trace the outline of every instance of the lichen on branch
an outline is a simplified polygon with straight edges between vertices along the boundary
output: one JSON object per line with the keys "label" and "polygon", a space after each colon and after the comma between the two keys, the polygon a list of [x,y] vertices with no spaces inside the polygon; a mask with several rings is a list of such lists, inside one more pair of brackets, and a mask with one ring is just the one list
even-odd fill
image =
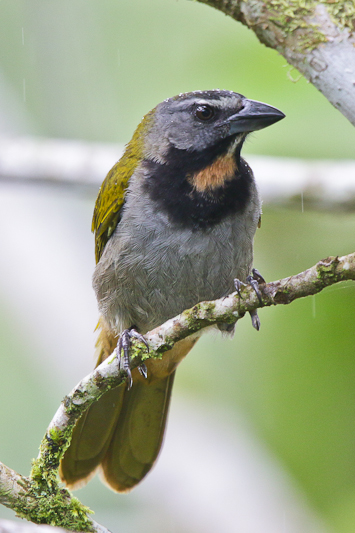
{"label": "lichen on branch", "polygon": [[[131,350],[131,367],[135,368],[148,358],[160,358],[177,342],[207,327],[222,323],[234,323],[248,312],[251,312],[260,307],[290,303],[296,299],[316,294],[328,286],[341,281],[355,280],[355,253],[340,257],[329,257],[320,261],[315,265],[304,272],[276,281],[261,285],[261,303],[252,287],[248,285],[241,289],[240,295],[236,292],[226,297],[210,302],[201,302],[146,334],[145,338],[150,348],[148,354],[145,345],[135,340]],[[106,392],[124,382],[126,378],[125,372],[121,369],[116,355],[112,354],[88,376],[81,381],[64,399],[52,421],[42,442],[39,456],[35,464],[37,476],[42,470],[44,476],[57,471],[60,460],[69,444],[72,429],[76,422],[86,409]]]}

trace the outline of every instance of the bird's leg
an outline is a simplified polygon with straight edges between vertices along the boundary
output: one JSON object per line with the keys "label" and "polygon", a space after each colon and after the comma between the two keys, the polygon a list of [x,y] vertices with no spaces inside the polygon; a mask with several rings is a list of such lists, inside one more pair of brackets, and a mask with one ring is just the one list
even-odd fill
{"label": "bird's leg", "polygon": [[[262,300],[261,293],[259,288],[259,284],[265,284],[266,282],[263,277],[257,269],[253,268],[252,271],[252,275],[250,275],[246,278],[247,284],[250,284],[254,290],[258,298],[260,304],[262,305]],[[259,332],[260,326],[260,320],[258,316],[257,310],[256,309],[250,312],[253,327]],[[247,285],[238,279],[234,279],[234,284],[237,292],[240,298],[242,298],[240,291],[242,287]]]}
{"label": "bird's leg", "polygon": [[[119,359],[119,365],[121,370],[122,368],[127,375],[128,383],[128,389],[130,389],[133,383],[130,365],[131,360],[129,352],[131,347],[132,342],[132,338],[136,338],[145,345],[149,353],[149,346],[143,335],[142,335],[135,330],[133,326],[131,328],[124,330],[120,336],[116,349],[115,348],[116,355]],[[138,366],[139,371],[143,377],[147,378],[147,368],[144,363]]]}

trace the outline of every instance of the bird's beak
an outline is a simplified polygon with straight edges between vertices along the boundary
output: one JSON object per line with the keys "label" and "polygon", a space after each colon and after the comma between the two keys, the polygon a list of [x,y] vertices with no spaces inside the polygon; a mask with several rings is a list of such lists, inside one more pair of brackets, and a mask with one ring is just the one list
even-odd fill
{"label": "bird's beak", "polygon": [[273,107],[263,103],[245,98],[243,101],[243,108],[235,114],[229,117],[226,122],[230,124],[230,129],[229,134],[232,135],[237,133],[250,132],[262,129],[275,123],[285,117],[285,114]]}

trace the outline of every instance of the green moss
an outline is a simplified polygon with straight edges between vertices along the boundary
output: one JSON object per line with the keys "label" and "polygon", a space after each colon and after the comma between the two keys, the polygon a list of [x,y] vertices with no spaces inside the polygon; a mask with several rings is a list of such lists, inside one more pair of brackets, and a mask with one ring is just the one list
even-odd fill
{"label": "green moss", "polygon": [[164,347],[161,348],[161,352],[159,348],[157,351],[147,354],[147,356],[142,358],[142,360],[144,360],[150,357],[161,359],[164,352],[169,350],[172,349],[175,344],[175,341],[168,338],[164,339]]}
{"label": "green moss", "polygon": [[62,445],[64,439],[63,432],[58,430],[57,428],[52,428],[49,432],[49,437],[52,442],[52,446],[53,445],[57,447]]}
{"label": "green moss", "polygon": [[[320,43],[327,42],[327,37],[321,30],[318,24],[310,23],[310,17],[312,17],[316,3],[308,0],[271,0],[267,5],[271,13],[270,20],[282,30],[287,37],[297,31],[302,30],[306,31],[300,31],[297,40],[297,45],[301,51],[310,51],[317,47]],[[313,32],[308,32],[311,27]]]}
{"label": "green moss", "polygon": [[93,525],[88,515],[92,513],[90,509],[82,504],[77,498],[70,496],[69,492],[64,489],[58,490],[54,492],[47,490],[38,491],[37,485],[33,483],[33,487],[22,502],[21,509],[17,508],[17,516],[38,524],[46,524],[76,531],[93,531]]}
{"label": "green moss", "polygon": [[334,22],[341,30],[348,29],[352,32],[355,30],[355,4],[353,0],[338,1],[330,0],[324,0],[322,3],[326,5],[327,10]]}
{"label": "green moss", "polygon": [[275,12],[270,18],[273,22],[283,30],[287,35],[293,33],[295,30],[309,26],[304,19],[312,14],[313,3],[304,1],[286,0],[271,0],[268,4],[268,10]]}
{"label": "green moss", "polygon": [[339,263],[339,261],[338,257],[329,257],[319,262],[317,266],[317,279],[320,280],[336,278],[337,276],[337,267]]}
{"label": "green moss", "polygon": [[[271,14],[270,20],[281,29],[286,37],[299,30],[299,34],[297,40],[297,45],[301,47],[301,51],[311,51],[320,44],[328,41],[327,37],[318,24],[310,22],[317,4],[321,3],[325,6],[335,25],[341,30],[348,29],[352,32],[355,30],[355,5],[353,0],[346,0],[342,2],[331,0],[321,0],[321,2],[306,0],[271,0],[266,5]],[[312,32],[308,31],[311,27]]]}
{"label": "green moss", "polygon": [[214,319],[215,305],[213,302],[203,302],[194,306],[191,310],[191,314],[193,319],[199,322],[202,320],[202,321],[206,319]]}
{"label": "green moss", "polygon": [[[65,489],[60,487],[57,478],[57,469],[51,468],[48,470],[44,470],[43,461],[39,459],[33,461],[33,465],[30,478],[24,478],[24,489],[23,493],[19,493],[13,506],[13,509],[19,517],[24,518],[31,522],[38,524],[46,524],[76,531],[93,531],[94,529],[92,521],[89,516],[92,512],[89,508],[85,506],[76,498],[72,497],[70,493]],[[53,437],[61,438],[57,431],[51,432]]]}

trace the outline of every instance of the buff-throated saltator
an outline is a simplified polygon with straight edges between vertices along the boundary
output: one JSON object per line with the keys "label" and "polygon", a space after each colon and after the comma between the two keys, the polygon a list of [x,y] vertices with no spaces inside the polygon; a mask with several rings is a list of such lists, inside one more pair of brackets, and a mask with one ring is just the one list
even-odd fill
{"label": "buff-throated saltator", "polygon": [[[239,154],[248,133],[271,125],[285,116],[280,110],[229,91],[213,90],[187,93],[163,101],[143,118],[120,160],[110,171],[102,185],[95,206],[92,228],[95,234],[97,264],[93,278],[100,314],[99,354],[98,365],[113,352],[123,331],[132,328],[143,334],[201,301],[218,299],[234,290],[234,277],[245,282],[252,269],[254,235],[261,215],[261,204],[252,171]],[[136,369],[132,371],[133,387],[124,384],[102,396],[80,419],[74,431],[72,441],[61,463],[60,477],[72,488],[83,485],[100,466],[105,482],[115,491],[127,491],[137,484],[151,468],[161,447],[176,367],[198,339],[196,334],[179,342],[160,360],[149,360],[141,373]]]}

